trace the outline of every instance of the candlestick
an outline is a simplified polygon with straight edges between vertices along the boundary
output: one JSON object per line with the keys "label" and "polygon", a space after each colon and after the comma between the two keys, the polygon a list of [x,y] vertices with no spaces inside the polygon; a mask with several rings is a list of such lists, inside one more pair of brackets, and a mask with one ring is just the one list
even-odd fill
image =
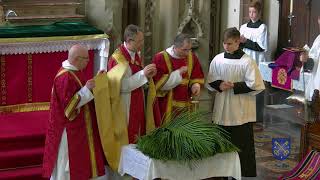
{"label": "candlestick", "polygon": [[292,14],[293,10],[293,0],[290,0],[290,14]]}

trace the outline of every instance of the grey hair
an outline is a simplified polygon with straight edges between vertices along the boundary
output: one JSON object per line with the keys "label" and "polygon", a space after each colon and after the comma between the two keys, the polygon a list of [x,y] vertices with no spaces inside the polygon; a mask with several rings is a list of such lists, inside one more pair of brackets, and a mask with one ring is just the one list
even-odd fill
{"label": "grey hair", "polygon": [[178,47],[178,48],[183,46],[184,42],[186,41],[187,43],[191,43],[191,36],[189,34],[181,33],[179,34],[175,37],[175,38],[173,43],[174,47]]}
{"label": "grey hair", "polygon": [[124,41],[127,42],[130,40],[134,40],[134,39],[138,32],[142,32],[141,28],[136,25],[131,24],[129,25],[125,28],[124,35]]}

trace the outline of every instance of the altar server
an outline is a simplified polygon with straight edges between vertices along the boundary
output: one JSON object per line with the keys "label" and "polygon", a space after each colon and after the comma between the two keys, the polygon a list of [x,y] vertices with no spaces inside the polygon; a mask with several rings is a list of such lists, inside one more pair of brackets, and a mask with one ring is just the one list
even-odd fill
{"label": "altar server", "polygon": [[262,91],[265,87],[260,73],[256,63],[252,58],[239,49],[240,39],[240,32],[235,28],[230,28],[225,30],[223,40],[223,45],[225,52],[221,53],[214,57],[210,64],[206,85],[209,90],[218,92],[217,93],[214,100],[214,105],[212,118],[213,122],[219,125],[230,133],[232,143],[233,143],[241,150],[239,153],[241,165],[242,176],[251,177],[256,177],[256,169],[255,154],[252,122],[256,122],[256,113],[255,104],[256,99],[255,95]]}

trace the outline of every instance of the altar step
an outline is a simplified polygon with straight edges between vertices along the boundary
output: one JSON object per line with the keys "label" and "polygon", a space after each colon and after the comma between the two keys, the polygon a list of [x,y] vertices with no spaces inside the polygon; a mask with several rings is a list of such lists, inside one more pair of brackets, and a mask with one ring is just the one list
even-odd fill
{"label": "altar step", "polygon": [[0,170],[0,180],[47,180],[41,177],[42,166],[40,165],[38,166],[25,167],[14,169]]}
{"label": "altar step", "polygon": [[44,180],[41,176],[42,166],[43,153],[44,149],[46,128],[48,119],[48,111],[40,111],[36,112],[13,113],[9,114],[0,114],[0,124],[1,122],[0,131],[0,180]]}
{"label": "altar step", "polygon": [[18,150],[14,150],[3,152],[0,151],[0,171],[1,169],[5,169],[18,168],[28,166],[41,165],[42,163],[43,151],[43,147],[38,147],[36,148],[29,148]]}

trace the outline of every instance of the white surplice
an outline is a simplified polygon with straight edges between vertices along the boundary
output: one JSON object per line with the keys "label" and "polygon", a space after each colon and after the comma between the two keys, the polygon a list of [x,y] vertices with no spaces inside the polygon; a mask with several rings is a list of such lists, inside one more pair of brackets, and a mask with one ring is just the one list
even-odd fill
{"label": "white surplice", "polygon": [[255,95],[259,93],[265,89],[264,83],[256,63],[252,58],[245,54],[239,59],[230,59],[224,58],[224,53],[220,53],[214,58],[210,64],[209,72],[207,78],[206,87],[212,91],[217,91],[208,84],[218,80],[234,82],[245,82],[248,87],[254,91],[248,93],[240,94],[234,94],[234,90],[230,89],[226,91],[216,93],[214,105],[213,109],[213,113],[212,120],[217,124],[227,126],[231,126],[240,125],[244,124],[248,122],[256,122],[256,99]]}
{"label": "white surplice", "polygon": [[253,28],[247,27],[248,22],[247,24],[243,24],[240,28],[240,34],[244,36],[246,38],[252,41],[257,43],[264,51],[261,52],[252,50],[247,48],[243,48],[243,51],[255,60],[258,65],[259,65],[260,62],[264,62],[267,61],[267,55],[266,53],[268,49],[268,34],[267,27],[265,24],[261,24],[258,28]]}
{"label": "white surplice", "polygon": [[[125,105],[124,110],[126,112],[126,116],[127,124],[129,124],[129,117],[131,102],[131,91],[135,90],[135,89],[139,88],[148,82],[148,80],[144,73],[143,69],[139,71],[134,74],[133,75],[130,67],[128,67],[121,81],[121,88],[120,92],[123,103]],[[125,48],[128,52],[132,60],[136,59],[135,58],[135,53],[137,52],[130,51],[127,47],[126,43],[124,41],[124,46]],[[140,57],[139,53],[138,54]]]}
{"label": "white surplice", "polygon": [[309,57],[313,59],[314,63],[309,82],[307,83],[305,95],[308,100],[311,101],[314,89],[319,89],[320,91],[320,67],[319,69],[320,63],[319,64],[320,54],[320,35],[318,35],[313,44],[309,52]]}

